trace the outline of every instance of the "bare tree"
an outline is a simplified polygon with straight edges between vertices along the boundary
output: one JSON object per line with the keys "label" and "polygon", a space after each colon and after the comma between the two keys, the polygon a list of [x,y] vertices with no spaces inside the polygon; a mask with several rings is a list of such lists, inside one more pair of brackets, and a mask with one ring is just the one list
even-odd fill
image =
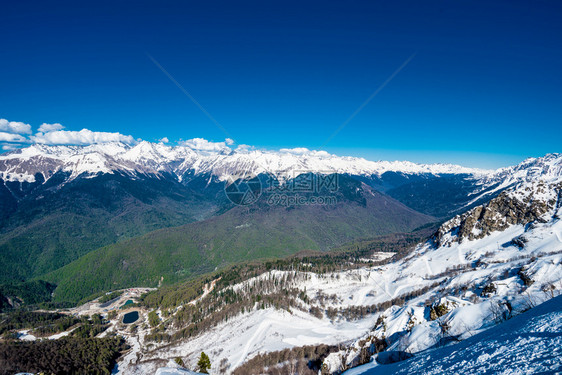
{"label": "bare tree", "polygon": [[523,295],[524,301],[525,311],[533,308],[536,307],[537,303],[536,298],[532,296],[529,292],[530,291],[526,291],[521,295]]}
{"label": "bare tree", "polygon": [[554,298],[558,293],[556,293],[556,288],[554,284],[555,283],[549,283],[544,285],[543,285],[541,289],[544,294],[550,299]]}
{"label": "bare tree", "polygon": [[501,302],[490,300],[490,316],[492,321],[497,324],[505,320],[504,317],[504,312],[505,312],[502,306]]}
{"label": "bare tree", "polygon": [[443,317],[436,320],[440,329],[440,333],[441,339],[444,339],[450,337],[450,336],[449,332],[451,327],[450,321],[447,317]]}

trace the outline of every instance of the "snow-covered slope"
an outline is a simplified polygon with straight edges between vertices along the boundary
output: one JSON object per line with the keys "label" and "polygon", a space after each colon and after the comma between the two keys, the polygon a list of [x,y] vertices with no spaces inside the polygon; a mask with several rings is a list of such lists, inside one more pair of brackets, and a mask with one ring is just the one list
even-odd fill
{"label": "snow-covered slope", "polygon": [[520,182],[484,206],[475,208],[464,215],[456,217],[442,227],[438,236],[420,245],[405,258],[384,265],[319,274],[305,271],[271,271],[231,287],[235,291],[251,291],[266,280],[280,280],[291,274],[292,284],[283,286],[298,289],[308,297],[290,311],[254,308],[192,338],[160,346],[145,342],[140,350],[143,360],[121,364],[122,371],[133,374],[151,373],[157,360],[182,357],[186,363],[193,363],[201,350],[209,354],[216,369],[221,362],[230,364],[228,372],[257,354],[306,345],[327,344],[341,344],[343,350],[330,354],[324,361],[324,374],[338,374],[361,363],[364,352],[374,350],[376,342],[386,342],[386,353],[379,356],[381,361],[390,361],[452,342],[466,339],[483,330],[533,307],[542,302],[562,293],[562,211],[560,201],[562,186],[560,179],[536,180],[529,182]]}
{"label": "snow-covered slope", "polygon": [[290,178],[295,173],[311,172],[326,173],[342,173],[360,176],[380,175],[389,171],[401,172],[407,174],[468,174],[480,176],[488,175],[490,171],[445,164],[418,164],[410,162],[369,161],[363,158],[341,157],[324,152],[297,149],[276,151],[259,150],[242,147],[233,150],[227,147],[213,151],[199,150],[185,146],[172,146],[144,141],[132,146],[122,143],[108,143],[85,146],[48,146],[36,144],[29,147],[0,155],[0,178],[10,181],[20,181],[33,182],[37,173],[42,174],[46,181],[57,171],[68,172],[72,178],[82,174],[111,173],[115,171],[147,173],[159,173],[166,172],[174,174],[180,179],[187,173],[199,174],[208,172],[223,181],[242,172],[267,173],[283,178]]}
{"label": "snow-covered slope", "polygon": [[165,368],[160,368],[156,371],[155,375],[201,375],[201,373],[195,372],[185,369],[181,368],[167,367]]}
{"label": "snow-covered slope", "polygon": [[548,374],[558,373],[562,371],[562,296],[558,296],[508,321],[467,339],[459,344],[420,353],[413,358],[393,364],[381,365],[374,361],[369,364],[347,371],[345,375],[425,374]]}

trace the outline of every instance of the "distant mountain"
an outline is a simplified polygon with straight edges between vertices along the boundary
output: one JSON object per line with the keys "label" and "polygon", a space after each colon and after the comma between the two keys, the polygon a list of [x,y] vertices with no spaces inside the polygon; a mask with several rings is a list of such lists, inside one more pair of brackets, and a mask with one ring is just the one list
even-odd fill
{"label": "distant mountain", "polygon": [[[447,217],[467,203],[467,196],[480,189],[483,180],[488,188],[494,180],[494,172],[448,164],[419,164],[403,161],[369,161],[362,158],[342,157],[323,152],[298,149],[275,151],[256,150],[242,147],[233,150],[226,146],[212,151],[197,150],[186,146],[167,146],[160,143],[141,142],[133,146],[120,143],[108,143],[81,147],[75,146],[54,146],[34,145],[27,148],[6,153],[0,156],[0,179],[8,189],[2,194],[11,193],[16,199],[54,178],[59,180],[55,184],[63,184],[78,178],[90,178],[102,174],[118,174],[137,179],[169,176],[187,186],[194,180],[223,183],[242,173],[250,173],[256,175],[267,175],[280,181],[292,179],[303,173],[334,174],[353,176],[380,191],[385,192],[413,208],[424,213],[440,217]],[[12,198],[5,209],[15,206]]]}
{"label": "distant mountain", "polygon": [[103,174],[117,174],[135,179],[170,177],[187,186],[194,180],[209,182],[226,182],[243,172],[258,175],[268,175],[281,181],[293,178],[302,173],[312,173],[348,175],[359,179],[378,190],[383,191],[418,211],[440,217],[447,217],[468,206],[477,204],[519,181],[538,175],[559,175],[562,163],[560,154],[549,154],[542,158],[530,158],[517,166],[491,171],[446,164],[419,164],[403,161],[370,161],[360,158],[335,156],[322,151],[311,151],[304,149],[292,149],[277,151],[258,150],[246,147],[232,149],[227,146],[212,150],[199,150],[184,146],[171,146],[143,141],[133,146],[121,143],[109,143],[86,146],[55,146],[35,145],[0,155],[0,195],[4,198],[0,204],[0,216],[13,209],[17,202],[38,187],[47,183],[52,179],[51,188],[79,178],[90,178]]}

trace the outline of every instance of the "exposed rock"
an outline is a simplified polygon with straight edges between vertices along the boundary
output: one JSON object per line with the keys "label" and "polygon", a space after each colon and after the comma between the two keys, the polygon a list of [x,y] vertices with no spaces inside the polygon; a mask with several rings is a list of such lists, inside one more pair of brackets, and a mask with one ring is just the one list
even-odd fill
{"label": "exposed rock", "polygon": [[526,225],[530,223],[543,221],[541,217],[556,208],[560,205],[560,196],[562,192],[562,183],[550,184],[539,181],[523,188],[511,189],[503,192],[486,204],[475,208],[444,223],[432,238],[434,245],[437,247],[457,242],[461,243],[464,239],[471,240],[481,239],[495,231],[502,231],[513,225]]}

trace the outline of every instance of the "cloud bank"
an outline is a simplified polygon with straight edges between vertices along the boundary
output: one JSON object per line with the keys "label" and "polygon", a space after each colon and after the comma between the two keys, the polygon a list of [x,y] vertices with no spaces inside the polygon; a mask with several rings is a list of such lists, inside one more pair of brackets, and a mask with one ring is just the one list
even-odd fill
{"label": "cloud bank", "polygon": [[[0,148],[4,150],[12,150],[33,144],[52,145],[69,145],[84,146],[94,144],[99,144],[113,142],[119,142],[132,145],[137,143],[133,136],[129,135],[125,135],[118,132],[100,132],[83,129],[79,131],[65,130],[65,127],[59,123],[42,123],[33,135],[32,126],[23,122],[11,121],[4,119],[0,119]],[[195,138],[178,142],[178,145],[190,148],[197,151],[210,152],[229,152],[233,150],[229,146],[234,145],[235,141],[229,138],[222,142],[215,142],[209,141],[203,138]],[[157,141],[164,143],[169,143],[170,141],[166,136]]]}
{"label": "cloud bank", "polygon": [[6,132],[0,132],[0,142],[19,143],[23,143],[28,141],[27,138],[19,134],[15,134]]}
{"label": "cloud bank", "polygon": [[38,128],[38,132],[45,133],[53,131],[56,131],[64,129],[64,125],[63,127],[60,123],[50,124],[44,123]]}
{"label": "cloud bank", "polygon": [[63,130],[64,126],[59,123],[44,123],[39,126],[36,133],[33,134],[31,125],[22,122],[12,121],[5,119],[0,119],[0,145],[3,150],[12,150],[30,144],[59,145],[86,145],[113,142],[120,142],[130,144],[136,143],[136,141],[132,136],[123,134],[116,132],[98,132],[87,129],[76,131]]}
{"label": "cloud bank", "polygon": [[30,134],[32,133],[31,126],[22,122],[9,121],[5,119],[0,119],[0,132],[10,133],[15,134]]}
{"label": "cloud bank", "polygon": [[79,131],[58,130],[45,133],[40,132],[33,136],[30,136],[31,141],[34,143],[50,145],[84,145],[114,142],[120,142],[130,144],[136,143],[135,139],[129,135],[124,135],[120,133],[102,132],[95,132],[87,129],[83,129]]}
{"label": "cloud bank", "polygon": [[200,151],[213,152],[228,151],[232,150],[226,144],[231,145],[234,143],[232,139],[228,139],[223,142],[212,142],[207,140],[203,138],[194,138],[184,141],[180,141],[179,145],[183,146],[188,147],[194,150]]}
{"label": "cloud bank", "polygon": [[326,157],[331,155],[328,152],[324,151],[310,150],[307,148],[299,147],[301,148],[281,148],[279,151],[283,153],[287,153],[295,155],[305,155],[320,156],[320,157],[324,156]]}

